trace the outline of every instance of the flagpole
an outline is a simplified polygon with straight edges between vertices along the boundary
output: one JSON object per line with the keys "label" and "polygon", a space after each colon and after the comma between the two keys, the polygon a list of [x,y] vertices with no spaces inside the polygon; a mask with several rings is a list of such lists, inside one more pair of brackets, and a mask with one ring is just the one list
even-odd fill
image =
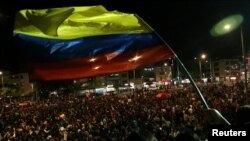
{"label": "flagpole", "polygon": [[241,43],[242,53],[242,57],[244,68],[244,93],[246,97],[246,100],[248,100],[247,93],[247,78],[248,80],[247,75],[247,71],[246,58],[245,51],[244,42],[243,38],[244,40],[243,35],[242,26],[240,27],[240,31],[241,37],[240,35],[241,39]]}
{"label": "flagpole", "polygon": [[[210,108],[207,103],[199,89],[189,72],[184,65],[177,55],[167,43],[163,38],[164,37],[161,37],[159,33],[154,30],[148,23],[141,18],[139,17],[141,16],[136,15],[136,17],[140,19],[150,30],[154,31],[154,33],[155,33],[157,37],[159,37],[172,53],[173,53],[174,57],[173,57],[179,64],[181,66],[188,77],[191,83],[195,90],[198,97],[199,97],[203,104],[206,108],[208,110],[214,110]],[[219,113],[219,115],[217,112],[217,115],[221,117],[221,118],[226,124],[230,125],[230,122]]]}
{"label": "flagpole", "polygon": [[208,109],[210,109],[206,101],[200,91],[198,87],[195,83],[193,79],[190,74],[186,68],[183,64],[182,62],[177,55],[162,37],[148,24],[141,18],[139,17],[141,16],[136,15],[136,17],[137,17],[146,25],[150,28],[150,30],[154,31],[154,32],[164,43],[174,55],[173,59],[174,57],[174,61],[175,60],[179,63],[186,73],[188,77],[189,78],[192,85],[195,88],[197,96],[200,98],[204,106]]}
{"label": "flagpole", "polygon": [[210,109],[206,101],[200,91],[198,87],[194,81],[192,77],[182,62],[177,55],[173,52],[172,52],[174,55],[174,60],[176,60],[183,69],[184,71],[187,75],[192,85],[195,89],[196,93],[203,103],[204,106],[208,109]]}

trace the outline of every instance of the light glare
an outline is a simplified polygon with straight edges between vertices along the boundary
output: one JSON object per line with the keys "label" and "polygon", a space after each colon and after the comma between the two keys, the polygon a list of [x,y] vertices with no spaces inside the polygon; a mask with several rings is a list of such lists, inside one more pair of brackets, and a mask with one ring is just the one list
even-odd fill
{"label": "light glare", "polygon": [[134,61],[136,61],[141,58],[141,56],[137,56],[137,54],[135,57],[129,60],[129,62]]}
{"label": "light glare", "polygon": [[90,62],[94,62],[98,59],[95,58],[92,58],[88,61]]}
{"label": "light glare", "polygon": [[95,68],[94,66],[94,70],[96,70],[100,68],[100,66],[96,66]]}
{"label": "light glare", "polygon": [[225,30],[230,30],[231,29],[231,25],[230,24],[226,24],[224,27]]}

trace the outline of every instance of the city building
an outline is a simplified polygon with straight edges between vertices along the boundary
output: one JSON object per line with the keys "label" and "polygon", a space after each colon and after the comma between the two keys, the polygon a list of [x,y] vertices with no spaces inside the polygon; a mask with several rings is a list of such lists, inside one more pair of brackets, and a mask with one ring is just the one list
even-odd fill
{"label": "city building", "polygon": [[243,68],[239,59],[218,59],[220,60],[216,60],[212,61],[211,68],[211,77],[212,77],[214,81],[236,81],[243,80],[244,75],[242,75],[243,69]]}
{"label": "city building", "polygon": [[11,72],[7,71],[1,71],[1,84],[2,88],[5,87],[12,88],[12,90],[16,90],[11,92],[14,92],[10,95],[19,95],[23,96],[28,94],[32,92],[33,90],[33,84],[29,82],[29,77],[28,73],[26,73],[12,74]]}

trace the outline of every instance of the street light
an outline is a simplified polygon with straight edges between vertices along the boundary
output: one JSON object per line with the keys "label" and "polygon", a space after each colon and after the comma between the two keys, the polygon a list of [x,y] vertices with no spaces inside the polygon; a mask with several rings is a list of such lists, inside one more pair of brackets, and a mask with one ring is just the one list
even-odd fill
{"label": "street light", "polygon": [[[132,62],[133,61],[136,66],[136,61],[140,59],[142,56],[139,56],[137,55],[131,59],[129,59],[129,62]],[[136,83],[135,80],[136,82],[135,77],[135,69],[133,69],[133,75],[134,87],[136,86],[135,83]]]}
{"label": "street light", "polygon": [[201,60],[207,59],[206,58],[206,54],[202,53],[199,58],[194,57],[196,58],[193,59],[198,60],[199,64],[199,74],[201,80],[202,78],[202,69]]}
{"label": "street light", "polygon": [[4,72],[0,71],[1,78],[2,88],[4,87],[3,74],[3,73]]}
{"label": "street light", "polygon": [[244,92],[246,95],[247,87],[247,71],[246,60],[244,44],[243,37],[242,27],[241,25],[243,21],[243,16],[239,14],[236,14],[229,16],[225,18],[220,21],[212,28],[210,32],[212,36],[216,36],[215,37],[223,35],[229,33],[234,30],[240,26],[241,26],[240,30],[241,44],[242,54],[242,58],[244,66],[244,76],[245,80],[244,85]]}

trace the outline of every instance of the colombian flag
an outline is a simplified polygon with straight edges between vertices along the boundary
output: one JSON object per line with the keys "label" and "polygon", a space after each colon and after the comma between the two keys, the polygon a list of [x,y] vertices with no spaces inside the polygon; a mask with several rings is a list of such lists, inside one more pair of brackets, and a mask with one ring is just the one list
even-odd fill
{"label": "colombian flag", "polygon": [[98,6],[70,7],[43,9],[25,9],[20,11],[16,14],[14,30],[14,40],[16,45],[28,59],[29,72],[31,81],[37,80],[41,80],[45,81],[50,80],[61,80],[83,78],[103,75],[113,73],[131,70],[143,66],[155,63],[167,59],[173,55],[169,47],[159,38],[155,32],[146,25],[136,14],[124,13],[117,11],[109,11],[99,4]]}

